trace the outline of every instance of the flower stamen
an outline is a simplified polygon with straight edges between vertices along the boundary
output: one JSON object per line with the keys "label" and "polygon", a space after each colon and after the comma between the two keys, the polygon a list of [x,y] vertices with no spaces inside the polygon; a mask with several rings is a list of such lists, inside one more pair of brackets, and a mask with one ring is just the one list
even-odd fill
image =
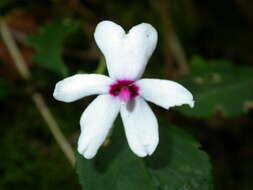
{"label": "flower stamen", "polygon": [[114,97],[119,97],[120,100],[125,103],[139,95],[138,90],[139,92],[139,88],[135,83],[134,85],[134,81],[128,80],[117,80],[116,82],[111,85],[109,90],[109,94]]}

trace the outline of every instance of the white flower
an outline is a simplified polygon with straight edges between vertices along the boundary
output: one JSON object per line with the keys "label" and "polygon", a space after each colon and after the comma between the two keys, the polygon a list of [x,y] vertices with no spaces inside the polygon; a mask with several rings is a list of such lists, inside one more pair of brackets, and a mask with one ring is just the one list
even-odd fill
{"label": "white flower", "polygon": [[140,157],[144,157],[153,153],[157,146],[159,140],[157,119],[149,106],[145,100],[149,101],[168,110],[171,106],[178,106],[183,104],[187,104],[193,107],[194,103],[192,95],[189,91],[179,84],[173,81],[156,79],[139,79],[143,73],[147,63],[157,44],[157,31],[150,24],[144,23],[135,26],[127,33],[118,25],[110,21],[103,21],[98,24],[94,34],[96,42],[105,57],[108,70],[110,77],[97,74],[78,74],[67,78],[57,83],[53,95],[55,99],[65,102],[71,102],[89,95],[100,94],[86,109],[83,113],[80,120],[81,132],[78,143],[78,152],[88,159],[93,158],[104,141],[118,114],[120,112],[129,146],[134,153]]}

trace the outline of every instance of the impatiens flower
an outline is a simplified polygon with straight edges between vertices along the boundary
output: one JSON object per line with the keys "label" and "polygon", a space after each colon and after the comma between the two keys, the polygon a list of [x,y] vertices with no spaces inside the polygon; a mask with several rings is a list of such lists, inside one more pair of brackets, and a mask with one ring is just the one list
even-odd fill
{"label": "impatiens flower", "polygon": [[105,57],[108,70],[110,77],[97,74],[77,74],[67,78],[57,83],[53,95],[55,99],[65,102],[72,102],[89,95],[100,94],[86,109],[83,113],[80,120],[81,132],[78,143],[78,152],[88,159],[93,158],[105,140],[119,112],[123,122],[128,143],[132,151],[138,156],[143,157],[150,155],[155,151],[159,140],[157,119],[149,106],[146,102],[146,100],[151,102],[166,109],[177,105],[187,104],[193,108],[194,104],[192,95],[189,91],[179,84],[173,81],[156,79],[140,79],[145,69],[148,60],[156,47],[157,41],[157,31],[150,24],[144,23],[132,27],[127,34],[122,27],[110,21],[103,21],[97,25],[94,36],[97,44]]}

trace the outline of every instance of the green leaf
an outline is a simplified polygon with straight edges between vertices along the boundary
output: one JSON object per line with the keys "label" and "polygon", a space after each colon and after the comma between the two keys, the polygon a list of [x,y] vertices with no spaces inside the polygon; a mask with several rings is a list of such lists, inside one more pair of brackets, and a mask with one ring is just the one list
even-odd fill
{"label": "green leaf", "polygon": [[44,68],[45,68],[62,75],[65,76],[67,75],[68,71],[67,67],[63,64],[62,56],[63,44],[64,41],[70,32],[74,31],[77,27],[77,23],[67,22],[55,22],[57,23],[52,23],[44,25],[40,30],[38,34],[34,35],[28,37],[27,42],[27,43],[35,48],[36,52],[36,53],[32,58],[33,62]]}
{"label": "green leaf", "polygon": [[4,100],[5,96],[6,98],[9,93],[9,85],[7,81],[1,78],[0,79],[0,101],[3,100]]}
{"label": "green leaf", "polygon": [[253,73],[253,69],[248,67],[239,66],[233,65],[228,62],[220,60],[215,60],[207,61],[199,59],[194,58],[192,65],[192,75],[182,78],[179,82],[181,83],[192,92],[195,100],[195,107],[192,109],[185,106],[178,108],[178,110],[189,116],[194,116],[207,118],[214,114],[218,110],[222,112],[226,116],[230,117],[239,115],[244,113],[248,111],[248,107],[253,104],[253,92],[252,94],[253,79],[252,75]]}
{"label": "green leaf", "polygon": [[210,164],[207,155],[199,149],[199,145],[192,137],[176,127],[166,125],[164,122],[160,127],[160,142],[156,151],[151,157],[142,159],[134,155],[129,149],[121,124],[117,124],[112,137],[110,143],[107,147],[102,147],[94,159],[90,160],[87,160],[78,154],[77,157],[77,172],[79,176],[79,180],[83,188],[83,189],[102,190],[106,189],[117,190],[119,189],[124,190],[167,190],[165,189],[174,190],[213,190],[212,179],[210,172]]}

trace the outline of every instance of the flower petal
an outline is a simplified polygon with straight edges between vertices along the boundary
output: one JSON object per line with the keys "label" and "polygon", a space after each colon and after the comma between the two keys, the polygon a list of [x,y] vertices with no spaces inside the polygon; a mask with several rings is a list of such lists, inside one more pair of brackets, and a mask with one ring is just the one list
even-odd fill
{"label": "flower petal", "polygon": [[112,78],[121,80],[125,79],[130,80],[135,80],[141,77],[145,69],[147,62],[154,50],[156,46],[157,42],[157,31],[150,24],[144,23],[135,26],[126,34],[122,27],[110,21],[103,21],[98,24],[96,28],[94,36],[97,44],[100,49],[104,55],[106,60],[107,65],[109,74]]}
{"label": "flower petal", "polygon": [[103,75],[93,74],[77,74],[58,82],[55,87],[55,89],[53,94],[54,98],[60,101],[67,102],[71,102],[79,99],[83,97],[95,94],[101,94],[108,93],[109,86],[113,81],[112,79],[108,77]]}
{"label": "flower petal", "polygon": [[79,138],[78,145],[78,152],[88,159],[93,158],[104,141],[118,114],[120,109],[120,102],[109,95],[100,95],[89,105],[83,113],[81,117],[80,123],[81,127],[81,134]]}
{"label": "flower petal", "polygon": [[185,88],[181,85],[178,83],[171,81],[167,80],[153,79],[142,79],[136,82],[136,84],[140,87],[139,92],[139,93],[142,97],[148,101],[153,102],[153,103],[166,109],[169,109],[170,107],[184,105],[182,104],[187,104],[191,107],[195,106],[194,105],[194,102],[192,94]]}
{"label": "flower petal", "polygon": [[152,154],[156,148],[158,144],[159,139],[158,132],[158,123],[156,118],[154,114],[148,104],[143,99],[139,97],[131,101],[127,104],[123,104],[121,107],[121,115],[123,122],[128,143],[132,151],[137,155],[141,157],[147,156]]}

